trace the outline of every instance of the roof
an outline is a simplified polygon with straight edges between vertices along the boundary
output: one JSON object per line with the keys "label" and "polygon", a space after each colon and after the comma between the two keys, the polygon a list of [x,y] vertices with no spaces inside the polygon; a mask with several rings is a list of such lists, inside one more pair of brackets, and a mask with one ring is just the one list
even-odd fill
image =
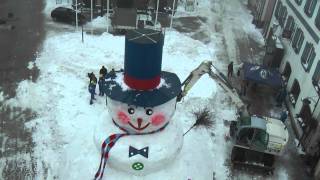
{"label": "roof", "polygon": [[265,130],[267,129],[266,124],[266,123],[265,119],[255,116],[252,116],[251,119],[251,127],[254,128]]}
{"label": "roof", "polygon": [[285,142],[288,141],[288,131],[286,127],[280,120],[272,118],[267,118],[267,131],[270,137],[271,136],[280,139],[281,139]]}
{"label": "roof", "polygon": [[241,128],[254,128],[264,130],[268,129],[266,127],[266,120],[263,118],[255,116],[250,116],[252,117],[241,117],[240,120],[240,124]]}

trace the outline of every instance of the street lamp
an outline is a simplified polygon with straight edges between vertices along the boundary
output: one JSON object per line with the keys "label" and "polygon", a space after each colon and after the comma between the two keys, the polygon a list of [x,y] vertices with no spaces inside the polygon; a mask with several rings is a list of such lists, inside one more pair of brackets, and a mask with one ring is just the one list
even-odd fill
{"label": "street lamp", "polygon": [[154,24],[154,29],[156,29],[156,26],[158,18],[159,4],[159,0],[157,0],[157,4],[156,11],[155,24],[154,22],[155,26]]}
{"label": "street lamp", "polygon": [[[83,25],[84,22],[81,22],[81,16],[80,17],[81,26],[82,34],[82,44],[84,42],[84,38]],[[82,12],[84,4],[83,1],[80,3],[80,16],[81,14],[82,16]],[[77,19],[77,21],[78,21],[78,20]]]}
{"label": "street lamp", "polygon": [[175,0],[173,2],[173,4],[172,11],[170,25],[170,29],[172,29],[173,18],[175,9]]}
{"label": "street lamp", "polygon": [[75,12],[76,16],[76,29],[78,32],[78,12],[77,14],[78,8],[78,1],[76,0],[76,14]]}

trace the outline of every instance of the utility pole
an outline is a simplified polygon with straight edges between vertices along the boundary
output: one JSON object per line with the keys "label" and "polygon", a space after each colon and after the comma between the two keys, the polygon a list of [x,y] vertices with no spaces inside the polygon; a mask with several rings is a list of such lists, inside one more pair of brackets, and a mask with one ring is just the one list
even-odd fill
{"label": "utility pole", "polygon": [[107,22],[107,34],[109,31],[108,32],[109,28],[109,0],[107,0],[107,16],[106,14]]}
{"label": "utility pole", "polygon": [[173,17],[175,9],[175,0],[173,2],[172,12],[171,16],[170,29],[172,29]]}
{"label": "utility pole", "polygon": [[91,0],[91,34],[93,34],[93,0]]}
{"label": "utility pole", "polygon": [[78,10],[77,5],[78,7],[78,1],[76,0],[76,14],[75,12],[76,16],[76,31],[78,31]]}
{"label": "utility pole", "polygon": [[[82,44],[84,41],[84,37],[83,26],[83,22],[81,22],[82,36]],[[83,5],[84,5],[82,1],[80,8],[81,8],[81,16],[82,14]]]}
{"label": "utility pole", "polygon": [[159,4],[159,0],[157,0],[157,3],[156,14],[154,26],[154,29],[156,29],[157,22],[158,16]]}
{"label": "utility pole", "polygon": [[100,16],[103,17],[103,11],[104,7],[103,9],[104,3],[103,4],[104,0],[101,0],[101,11]]}

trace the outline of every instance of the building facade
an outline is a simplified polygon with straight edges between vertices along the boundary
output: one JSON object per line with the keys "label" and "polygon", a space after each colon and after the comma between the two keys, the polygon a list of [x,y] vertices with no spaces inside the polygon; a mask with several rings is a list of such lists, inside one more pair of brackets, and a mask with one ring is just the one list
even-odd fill
{"label": "building facade", "polygon": [[275,8],[273,12],[270,24],[266,32],[266,37],[274,37],[280,41],[284,47],[284,54],[280,66],[280,71],[283,75],[283,77],[287,83],[286,88],[288,93],[287,100],[287,105],[289,109],[292,120],[291,124],[295,132],[296,136],[304,151],[307,155],[311,156],[314,161],[311,165],[316,176],[320,177],[320,167],[319,158],[320,154],[320,107],[319,103],[320,85],[320,47],[319,43],[320,37],[320,2],[317,0],[277,0]]}
{"label": "building facade", "polygon": [[267,29],[268,29],[272,16],[275,5],[277,0],[248,0],[247,4],[248,8],[252,11],[253,18],[253,22],[252,23],[256,25],[258,28],[262,28],[263,30],[263,35],[265,35]]}
{"label": "building facade", "polygon": [[256,3],[251,2],[252,4],[250,5],[252,8],[254,18],[253,23],[259,28],[263,28],[264,32],[266,32],[265,31],[269,25],[272,17],[273,10],[275,6],[276,2],[276,0],[259,0],[255,2]]}

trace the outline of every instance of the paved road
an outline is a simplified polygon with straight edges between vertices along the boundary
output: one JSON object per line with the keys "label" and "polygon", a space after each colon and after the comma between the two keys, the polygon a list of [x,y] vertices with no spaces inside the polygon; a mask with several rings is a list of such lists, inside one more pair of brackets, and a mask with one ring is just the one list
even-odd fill
{"label": "paved road", "polygon": [[[30,78],[35,81],[38,73],[36,69],[29,70],[27,66],[30,61],[35,59],[37,50],[40,46],[44,36],[43,23],[43,17],[42,13],[43,4],[42,0],[0,0],[0,19],[7,19],[7,13],[13,13],[13,17],[7,21],[7,26],[0,25],[0,86],[2,91],[9,97],[15,96],[15,90],[18,84],[21,80]],[[25,129],[24,122],[29,120],[35,115],[29,110],[24,110],[17,108],[13,108],[5,107],[0,101],[0,179],[9,180],[32,179],[35,173],[36,167],[32,152],[33,145],[30,131]],[[4,28],[14,26],[14,29]]]}
{"label": "paved road", "polygon": [[18,0],[0,0],[0,18],[7,18],[7,14],[12,11],[14,17],[6,23],[16,26],[13,30],[0,29],[0,68],[1,72],[0,77],[0,86],[3,87],[4,91],[11,96],[15,95],[16,82],[32,75],[35,72],[30,72],[26,69],[27,63],[31,60],[35,58],[36,52],[39,44],[43,38],[44,35],[43,30],[43,15],[41,14],[42,8],[42,0],[26,0],[22,1]]}

